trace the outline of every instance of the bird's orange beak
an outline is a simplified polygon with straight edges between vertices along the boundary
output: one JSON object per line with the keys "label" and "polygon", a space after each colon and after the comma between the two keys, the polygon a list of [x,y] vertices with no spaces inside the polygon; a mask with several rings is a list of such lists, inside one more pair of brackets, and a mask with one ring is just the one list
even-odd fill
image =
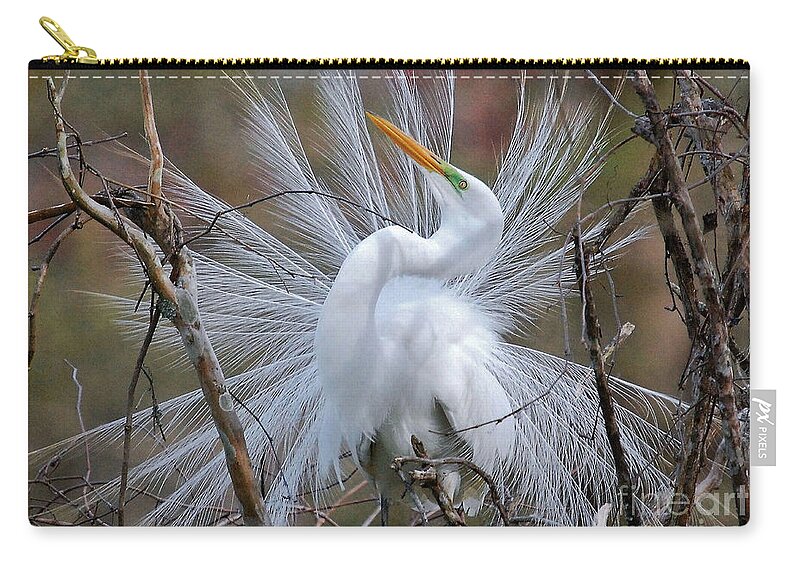
{"label": "bird's orange beak", "polygon": [[444,175],[443,161],[433,153],[387,120],[368,112],[367,113],[368,118],[390,138],[396,144],[417,163],[424,168],[429,171]]}

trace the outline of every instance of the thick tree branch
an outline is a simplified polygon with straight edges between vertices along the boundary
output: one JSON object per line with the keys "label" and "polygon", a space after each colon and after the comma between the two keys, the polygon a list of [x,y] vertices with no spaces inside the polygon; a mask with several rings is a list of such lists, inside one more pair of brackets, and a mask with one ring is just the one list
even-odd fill
{"label": "thick tree branch", "polygon": [[[651,124],[653,136],[660,160],[668,179],[670,196],[680,216],[693,264],[693,271],[700,285],[707,310],[707,342],[710,349],[708,371],[715,383],[722,420],[723,435],[728,443],[728,463],[736,491],[740,494],[739,507],[740,523],[748,519],[748,477],[734,393],[733,374],[728,345],[729,331],[725,308],[720,297],[719,281],[706,251],[702,230],[689,193],[687,184],[667,128],[667,117],[662,111],[655,94],[653,86],[645,71],[635,71],[632,78],[634,88],[644,104],[647,116]],[[696,483],[697,473],[694,473],[685,499],[692,506]],[[687,524],[689,508],[686,514],[679,515],[677,523]]]}
{"label": "thick tree branch", "polygon": [[676,275],[679,292],[685,315],[685,322],[690,339],[696,339],[701,319],[698,303],[698,299],[691,262],[684,243],[676,227],[669,198],[663,197],[667,190],[667,176],[662,172],[655,179],[650,192],[660,195],[653,199],[652,203],[657,223],[665,245],[665,252],[672,265]]}
{"label": "thick tree branch", "polygon": [[[704,457],[706,428],[714,412],[711,381],[703,362],[706,352],[706,348],[701,334],[702,318],[691,262],[684,243],[675,224],[670,199],[663,197],[653,198],[654,213],[665,245],[665,254],[672,264],[683,309],[685,326],[692,343],[687,369],[692,371],[689,376],[691,407],[682,419],[683,444],[680,456],[677,460],[673,504],[674,523],[683,525],[688,523],[696,487],[696,482]],[[661,173],[655,180],[651,192],[662,194],[667,190],[667,174]],[[668,287],[672,287],[665,265],[665,277]]]}
{"label": "thick tree branch", "polygon": [[[244,523],[254,525],[265,525],[266,515],[262,497],[258,491],[241,424],[229,398],[222,370],[201,320],[197,300],[197,279],[191,254],[186,247],[180,247],[182,232],[180,221],[169,209],[165,200],[159,200],[161,179],[160,153],[147,77],[143,73],[140,77],[147,135],[153,154],[147,189],[152,201],[149,207],[131,211],[135,218],[131,221],[121,216],[118,210],[103,205],[86,194],[72,171],[67,151],[67,137],[61,107],[65,83],[57,91],[53,80],[48,78],[48,93],[54,110],[61,179],[68,194],[79,208],[108,228],[133,249],[144,267],[152,287],[159,296],[159,311],[172,321],[181,336],[185,350],[195,370],[206,401],[219,434],[234,491],[242,506]],[[165,270],[160,257],[148,236],[154,240],[171,266],[170,274]]]}
{"label": "thick tree branch", "polygon": [[[56,217],[75,212],[77,208],[75,201],[34,210],[28,212],[28,225]],[[90,197],[100,204],[110,207],[114,206],[127,208],[140,207],[146,205],[146,202],[122,197],[112,197],[112,201],[109,201],[105,193],[92,194]]]}
{"label": "thick tree branch", "polygon": [[706,176],[710,178],[710,184],[713,190],[719,213],[723,216],[726,222],[729,256],[727,266],[730,266],[732,258],[741,248],[742,214],[743,201],[740,190],[737,186],[731,163],[722,162],[721,156],[725,155],[721,140],[727,133],[731,123],[726,114],[720,114],[716,119],[712,119],[704,108],[699,89],[693,79],[693,73],[680,69],[677,74],[681,95],[681,106],[687,111],[683,115],[683,122],[688,127],[686,131],[696,150],[703,151],[700,155],[700,162]]}

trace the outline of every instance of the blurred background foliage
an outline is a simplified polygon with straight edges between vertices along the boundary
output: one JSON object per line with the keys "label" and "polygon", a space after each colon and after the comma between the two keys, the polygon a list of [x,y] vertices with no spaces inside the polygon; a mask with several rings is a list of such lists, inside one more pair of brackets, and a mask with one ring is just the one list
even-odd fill
{"label": "blurred background foliage", "polygon": [[[88,292],[138,297],[144,278],[137,274],[138,286],[131,286],[131,277],[114,258],[121,244],[108,232],[92,221],[64,242],[51,265],[40,303],[37,328],[37,351],[29,372],[29,449],[37,449],[79,432],[72,364],[83,387],[82,413],[87,429],[120,417],[125,413],[126,392],[144,330],[138,338],[123,334],[113,320],[118,317]],[[253,197],[254,171],[242,128],[243,114],[229,79],[218,78],[156,80],[152,82],[158,130],[166,157],[202,188],[234,205]],[[615,264],[613,274],[622,321],[631,321],[637,328],[618,353],[613,374],[660,391],[676,394],[690,346],[678,314],[669,310],[673,301],[664,279],[665,260],[662,240],[656,230],[635,245]],[[511,79],[457,80],[452,163],[491,183],[496,176],[496,166],[513,130],[519,82]],[[86,141],[127,132],[123,144],[147,156],[143,133],[139,83],[128,70],[118,79],[77,79],[70,81],[64,102],[64,115]],[[637,137],[614,153],[585,198],[584,213],[625,195],[646,171],[652,152],[650,145]],[[280,82],[312,164],[320,164],[312,144],[317,116],[314,105],[316,81],[294,79]],[[29,210],[68,201],[58,176],[56,158],[29,160]],[[52,114],[43,79],[29,81],[29,151],[55,146]],[[162,401],[196,387],[196,378],[186,366],[176,365],[152,349],[147,364],[154,380],[157,398]],[[146,169],[123,156],[112,144],[85,148],[88,162],[110,177],[132,184],[146,183]],[[519,341],[554,354],[564,353],[559,308],[555,308]],[[594,285],[606,343],[614,336],[614,318],[605,279],[596,279]],[[743,114],[749,98],[748,81],[725,78],[712,81]],[[580,341],[579,308],[574,302],[570,309],[572,349],[577,361],[588,361]],[[29,294],[38,276],[30,267],[36,265],[57,233],[52,233],[29,248]],[[573,79],[569,89],[584,96],[596,96],[600,109],[609,103],[590,79]],[[380,114],[385,105],[368,79],[360,83],[367,108]],[[105,462],[93,462],[93,476],[104,478],[119,472],[119,458],[111,454]],[[612,125],[618,139],[630,134],[631,117],[615,110]],[[700,213],[714,210],[713,197],[705,187],[692,194]],[[655,80],[662,105],[667,106],[675,94],[672,80]],[[259,223],[270,224],[270,201],[244,213]],[[641,114],[641,104],[628,86],[619,100],[629,109]],[[528,81],[532,102],[543,96],[547,81]],[[641,225],[654,225],[651,207],[643,207],[634,220]],[[733,331],[742,346],[749,345],[747,321]],[[147,383],[142,378],[140,407],[150,407]],[[29,240],[41,231],[45,223],[29,227]],[[706,234],[711,252],[714,247],[714,233]],[[724,260],[723,239],[719,240],[718,257]],[[692,171],[697,180],[702,177],[698,164]],[[102,190],[91,179],[88,191]],[[742,144],[732,141],[729,149],[738,150]],[[572,275],[571,258],[564,266]]]}

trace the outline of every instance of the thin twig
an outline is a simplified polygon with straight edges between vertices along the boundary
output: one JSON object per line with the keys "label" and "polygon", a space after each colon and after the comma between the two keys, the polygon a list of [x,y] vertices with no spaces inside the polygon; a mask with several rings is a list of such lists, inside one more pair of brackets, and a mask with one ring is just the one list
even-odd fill
{"label": "thin twig", "polygon": [[613,105],[621,110],[629,116],[633,118],[638,118],[638,115],[634,113],[625,107],[603,84],[596,76],[592,71],[586,69],[586,73],[609,99]]}
{"label": "thin twig", "polygon": [[434,468],[449,465],[459,465],[465,467],[473,472],[485,482],[489,490],[492,502],[497,509],[502,521],[506,526],[510,526],[510,519],[505,504],[497,487],[492,477],[473,462],[464,458],[458,457],[453,457],[434,459],[416,456],[402,456],[394,459],[392,464],[394,469],[399,469],[407,463],[418,464],[428,467]]}
{"label": "thin twig", "polygon": [[73,231],[82,227],[82,223],[77,222],[72,224],[62,231],[52,243],[46,252],[42,262],[38,265],[39,275],[31,296],[28,314],[29,325],[28,346],[29,369],[36,350],[36,317],[38,304],[47,275],[50,264],[61,244]]}
{"label": "thin twig", "polygon": [[230,213],[250,208],[263,202],[284,196],[295,194],[299,194],[314,195],[338,201],[372,214],[384,221],[398,226],[412,233],[413,230],[385,215],[375,210],[344,197],[315,190],[308,190],[299,189],[295,190],[286,190],[278,192],[265,196],[234,206],[221,210],[216,213],[207,227],[182,243],[182,245],[186,246],[207,235],[212,231],[221,217]]}
{"label": "thin twig", "polygon": [[[354,486],[341,496],[340,498],[324,511],[320,509],[314,512],[325,512],[326,515],[331,516],[334,511],[343,506],[353,504],[347,501],[349,498],[363,489],[368,485],[368,481],[365,480]],[[321,526],[326,519],[320,518],[318,521],[316,526]]]}
{"label": "thin twig", "polygon": [[[279,474],[286,488],[286,493],[285,500],[292,500],[290,487],[282,468],[280,458],[273,438],[260,419],[246,404],[231,391],[229,393],[234,401],[246,411],[256,422],[261,429],[267,439],[272,454],[278,467]],[[261,478],[262,496],[264,489],[264,472],[262,468]]]}
{"label": "thin twig", "polygon": [[151,298],[149,326],[139,351],[127,393],[126,418],[124,426],[123,456],[120,474],[120,483],[118,497],[117,520],[119,526],[125,526],[125,510],[128,478],[130,463],[130,451],[133,425],[133,417],[135,394],[146,356],[153,339],[161,314],[160,309],[155,302],[155,298]]}
{"label": "thin twig", "polygon": [[[70,217],[71,211],[67,211],[59,216],[56,220],[51,223],[38,234],[30,240],[29,239],[28,246],[32,245],[38,242],[48,234],[52,230],[56,227],[63,221],[69,217]],[[74,208],[71,210],[74,211]]]}
{"label": "thin twig", "polygon": [[[648,194],[659,171],[659,167],[655,156],[651,161],[647,172],[630,191],[628,198],[623,201],[616,201],[609,204],[616,206],[593,243],[593,248],[596,252],[602,250],[611,236],[623,223],[634,208],[644,196]],[[591,214],[582,219],[579,223],[587,223],[590,219]]]}
{"label": "thin twig", "polygon": [[[72,368],[72,373],[71,378],[77,389],[76,404],[76,411],[81,432],[84,433],[86,432],[82,411],[82,406],[83,386],[79,381],[77,375],[78,371],[76,367],[64,358],[65,363]],[[84,448],[86,467],[86,471],[84,477],[86,481],[90,480],[92,470],[88,440],[84,439]],[[83,499],[86,507],[86,511],[91,518],[93,515],[93,510],[89,504],[87,492],[88,488],[84,487]]]}
{"label": "thin twig", "polygon": [[502,416],[462,428],[447,431],[427,430],[431,433],[439,435],[448,436],[454,435],[477,429],[491,425],[496,425],[516,415],[539,402],[550,394],[552,390],[559,381],[566,376],[568,362],[564,360],[564,368],[560,374],[554,379],[542,393]]}
{"label": "thin twig", "polygon": [[617,477],[617,483],[622,496],[626,522],[630,526],[641,526],[641,518],[636,505],[632,477],[625,449],[623,445],[614,407],[613,399],[609,385],[605,359],[600,341],[600,326],[586,268],[590,266],[589,253],[582,250],[580,234],[575,234],[575,268],[580,286],[580,292],[584,307],[584,316],[586,340],[592,366],[600,407]]}
{"label": "thin twig", "polygon": [[[119,140],[128,136],[128,132],[122,132],[122,133],[100,139],[77,142],[72,144],[68,144],[66,148],[70,149],[78,147],[79,145],[83,147],[92,146]],[[28,154],[28,159],[39,158],[49,156],[58,156],[58,147],[46,148]]]}

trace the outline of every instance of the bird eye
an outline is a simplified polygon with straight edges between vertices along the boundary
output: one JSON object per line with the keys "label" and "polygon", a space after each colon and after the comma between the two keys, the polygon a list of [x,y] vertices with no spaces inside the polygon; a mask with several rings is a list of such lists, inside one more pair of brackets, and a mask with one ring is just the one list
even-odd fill
{"label": "bird eye", "polygon": [[463,179],[461,179],[458,183],[458,188],[461,190],[466,190],[468,186],[468,184],[467,180]]}

